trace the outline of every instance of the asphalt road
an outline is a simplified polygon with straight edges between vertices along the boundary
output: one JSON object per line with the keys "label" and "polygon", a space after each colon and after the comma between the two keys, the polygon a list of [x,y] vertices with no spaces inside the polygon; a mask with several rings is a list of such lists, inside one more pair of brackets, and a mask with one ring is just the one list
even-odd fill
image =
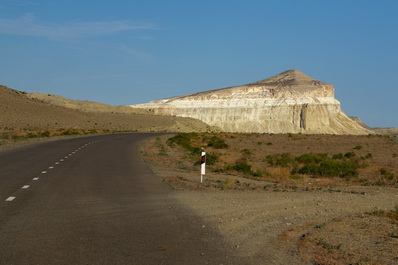
{"label": "asphalt road", "polygon": [[42,264],[162,264],[245,264],[232,254],[232,248],[226,246],[221,237],[202,220],[172,198],[173,191],[156,176],[152,172],[140,158],[137,146],[143,140],[157,135],[137,133],[86,137],[55,141],[32,145],[0,153],[0,263],[9,265]]}

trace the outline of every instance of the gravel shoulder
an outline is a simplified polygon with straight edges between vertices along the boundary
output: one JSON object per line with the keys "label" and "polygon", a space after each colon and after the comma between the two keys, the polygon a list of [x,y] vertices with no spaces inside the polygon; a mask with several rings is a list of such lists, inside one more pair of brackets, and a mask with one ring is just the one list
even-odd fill
{"label": "gravel shoulder", "polygon": [[[353,194],[350,190],[338,192],[316,191],[283,192],[265,191],[261,192],[241,191],[177,191],[175,197],[182,203],[211,223],[214,229],[220,232],[239,255],[248,259],[253,264],[310,264],[314,264],[312,257],[304,259],[300,256],[298,243],[301,237],[318,225],[327,223],[336,218],[348,218],[378,209],[393,209],[398,200],[398,189],[360,188],[365,194]],[[348,234],[348,226],[338,232],[342,234]]]}

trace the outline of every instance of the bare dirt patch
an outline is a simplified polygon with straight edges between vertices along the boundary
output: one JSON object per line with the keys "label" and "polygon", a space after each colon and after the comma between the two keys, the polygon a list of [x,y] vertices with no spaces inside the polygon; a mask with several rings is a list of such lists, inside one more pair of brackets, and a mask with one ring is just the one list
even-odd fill
{"label": "bare dirt patch", "polygon": [[[200,156],[194,156],[186,148],[166,142],[172,136],[165,136],[152,139],[142,146],[143,157],[158,175],[174,189],[179,191],[174,194],[180,201],[206,219],[212,227],[223,235],[233,249],[252,264],[397,264],[397,255],[398,244],[396,237],[398,226],[396,221],[381,215],[367,214],[380,211],[385,212],[393,212],[398,202],[397,175],[398,159],[394,154],[398,153],[397,144],[388,137],[380,136],[331,136],[228,134],[216,134],[229,146],[221,150],[208,145],[208,141],[201,137],[192,140],[209,153],[219,153],[218,161],[209,167],[203,184],[199,184],[200,174],[198,162]],[[314,176],[302,174],[292,177],[291,167],[271,166],[265,156],[288,153],[295,157],[305,154],[326,153],[330,159],[334,154],[354,152],[358,162],[366,162],[366,166],[358,167],[358,175],[347,178],[343,176],[331,177]],[[238,171],[232,167],[237,161],[245,161],[251,165],[250,171]],[[256,176],[257,169],[266,172]],[[204,135],[207,140],[215,135]],[[383,168],[389,173],[379,172]]]}

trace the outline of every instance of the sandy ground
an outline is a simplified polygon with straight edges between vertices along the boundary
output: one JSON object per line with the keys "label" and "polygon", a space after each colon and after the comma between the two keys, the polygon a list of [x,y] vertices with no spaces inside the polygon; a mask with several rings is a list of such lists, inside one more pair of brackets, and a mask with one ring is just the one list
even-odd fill
{"label": "sandy ground", "polygon": [[[357,190],[367,194],[352,194],[350,190],[339,192],[327,192],[323,191],[279,192],[268,191],[262,192],[238,191],[215,191],[211,192],[201,191],[182,191],[176,192],[175,197],[181,202],[209,222],[213,228],[222,234],[239,255],[248,259],[251,264],[314,264],[312,259],[306,260],[299,255],[297,243],[301,236],[305,234],[318,224],[328,222],[334,218],[342,218],[371,211],[376,208],[393,209],[398,202],[398,190],[382,188],[357,188]],[[281,237],[285,232],[296,230],[293,236],[287,237]]]}

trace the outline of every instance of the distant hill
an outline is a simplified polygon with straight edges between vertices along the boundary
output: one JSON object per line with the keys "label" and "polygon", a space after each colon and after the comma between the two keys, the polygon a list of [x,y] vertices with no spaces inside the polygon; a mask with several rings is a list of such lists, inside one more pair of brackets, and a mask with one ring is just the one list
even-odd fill
{"label": "distant hill", "polygon": [[74,100],[64,97],[56,95],[39,93],[26,93],[25,95],[29,98],[37,100],[53,105],[67,108],[74,109],[86,112],[105,112],[137,114],[149,114],[148,110],[142,109],[133,109],[126,106],[114,106],[102,103],[92,102],[94,101],[80,100]]}
{"label": "distant hill", "polygon": [[30,94],[12,89],[4,86],[0,86],[0,130],[6,128],[63,128],[86,129],[118,130],[141,131],[209,131],[211,128],[202,122],[191,118],[165,117],[146,114],[146,111],[138,110],[132,110],[125,107],[115,107],[108,105],[99,103],[83,101],[76,101],[61,97],[50,95],[51,96],[36,93]]}
{"label": "distant hill", "polygon": [[398,135],[398,128],[394,128],[393,127],[389,128],[371,128],[372,131],[377,134],[395,135]]}
{"label": "distant hill", "polygon": [[230,132],[279,133],[328,134],[341,134],[364,135],[372,132],[355,122],[344,114],[338,101],[334,97],[334,87],[330,84],[316,80],[297,70],[289,70],[266,79],[245,85],[205,91],[188,95],[158,100],[143,104],[131,105],[129,107],[141,109],[145,108],[158,115],[188,117],[199,119],[209,125],[219,127],[224,131]]}

